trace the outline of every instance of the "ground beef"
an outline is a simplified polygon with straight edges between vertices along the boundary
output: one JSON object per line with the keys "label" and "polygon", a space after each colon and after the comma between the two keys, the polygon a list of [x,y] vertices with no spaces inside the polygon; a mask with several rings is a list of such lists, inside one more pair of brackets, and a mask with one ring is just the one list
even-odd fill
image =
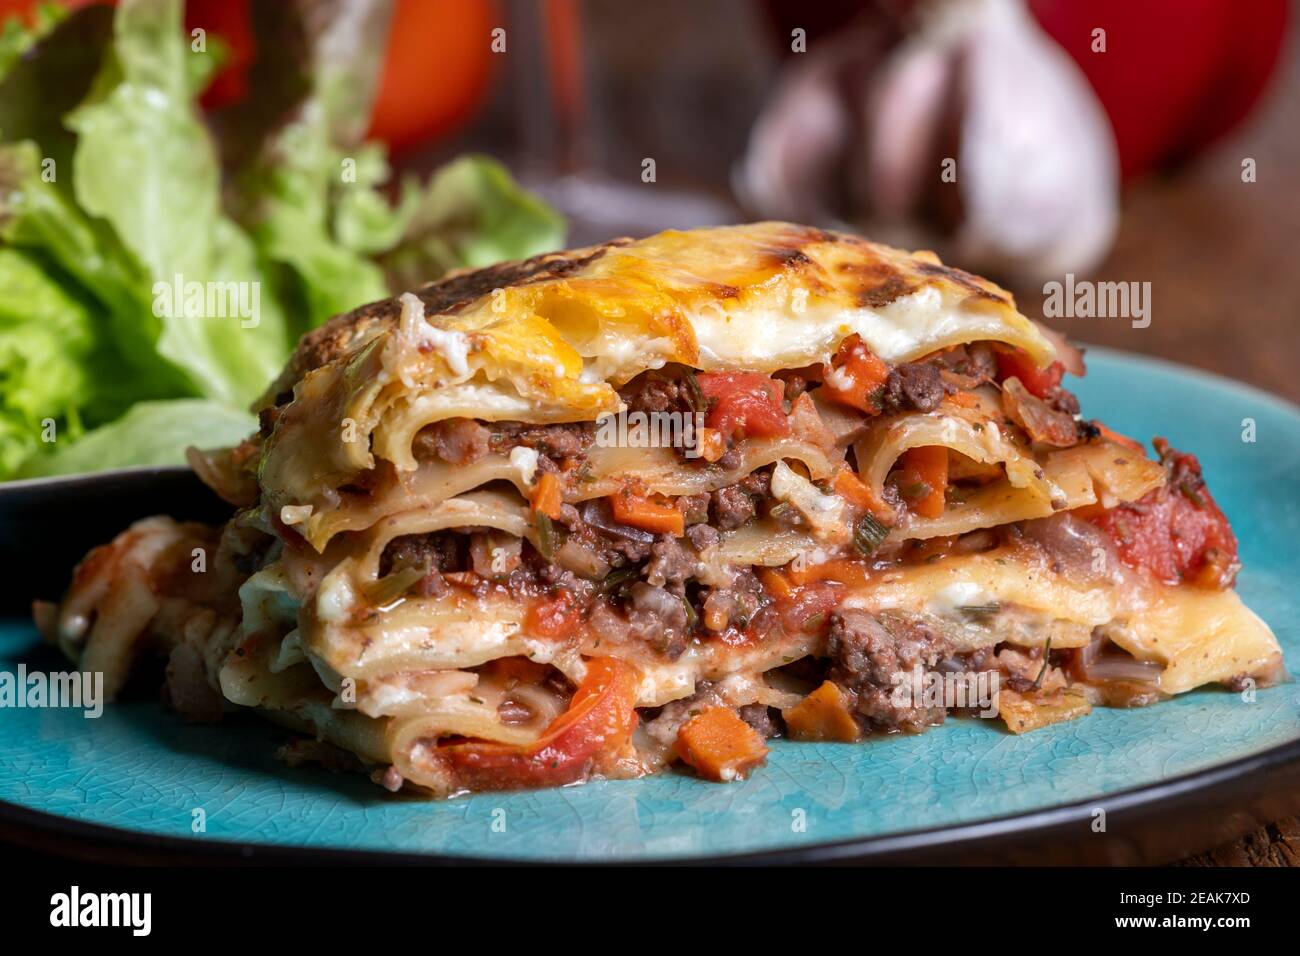
{"label": "ground beef", "polygon": [[464,570],[468,565],[468,537],[451,531],[441,531],[425,534],[402,535],[389,542],[380,558],[379,569],[381,577],[396,569],[426,566],[435,571],[446,572]]}
{"label": "ground beef", "polygon": [[713,491],[711,498],[711,512],[714,526],[720,530],[732,530],[742,525],[753,518],[757,512],[757,502],[768,497],[770,493],[770,474],[765,471],[750,474],[736,484]]}
{"label": "ground beef", "polygon": [[963,383],[963,387],[972,388],[982,383],[995,381],[998,373],[996,354],[990,344],[981,342],[947,349],[931,357],[927,362],[943,371],[967,380]]}
{"label": "ground beef", "polygon": [[661,535],[651,548],[651,557],[645,569],[644,576],[647,582],[656,587],[670,586],[679,591],[686,581],[695,576],[698,570],[699,562],[696,554],[677,539],[668,535]]}
{"label": "ground beef", "polygon": [[859,609],[842,609],[832,614],[826,652],[833,662],[828,677],[849,695],[857,722],[866,731],[894,731],[917,732],[944,720],[943,708],[926,708],[895,701],[896,675],[907,673],[919,665],[923,669],[933,669],[950,650],[947,640],[927,625],[915,619],[887,613],[876,616]]}
{"label": "ground beef", "polygon": [[686,530],[687,538],[698,551],[703,551],[718,544],[722,537],[716,528],[704,523],[689,526]]}
{"label": "ground beef", "polygon": [[727,628],[744,631],[763,610],[770,606],[770,601],[757,576],[751,568],[737,568],[733,571],[731,584],[727,587],[704,589],[701,593],[701,605],[704,609],[706,620],[722,615],[726,616]]}
{"label": "ground beef", "polygon": [[778,732],[778,728],[770,713],[769,708],[765,705],[756,703],[743,706],[738,709],[738,716],[763,737],[768,738],[775,736]]}
{"label": "ground beef", "polygon": [[690,388],[683,381],[680,373],[671,368],[661,370],[652,370],[642,373],[620,389],[620,396],[627,406],[628,412],[642,412],[648,414],[659,412],[693,412]]}
{"label": "ground beef", "polygon": [[542,426],[516,422],[496,422],[492,427],[490,446],[494,451],[506,452],[517,446],[533,448],[543,455],[559,460],[584,456],[594,439],[595,427],[592,422],[579,422]]}
{"label": "ground beef", "polygon": [[714,526],[723,531],[735,529],[752,519],[756,513],[756,506],[753,498],[738,485],[733,485],[713,491],[711,498],[711,512]]}
{"label": "ground beef", "polygon": [[[653,540],[635,540],[615,535],[585,521],[578,509],[565,505],[561,511],[560,523],[566,530],[567,537],[582,546],[591,549],[599,558],[615,568],[644,561],[650,557]],[[599,508],[605,508],[604,503],[598,502],[592,506]]]}
{"label": "ground beef", "polygon": [[617,643],[631,642],[647,644],[669,660],[675,660],[685,651],[689,637],[688,618],[682,599],[669,591],[638,581],[628,591],[628,599],[623,607],[617,609],[602,601],[595,601],[589,616],[589,626],[604,639]]}
{"label": "ground beef", "polygon": [[465,418],[452,418],[427,426],[417,434],[412,447],[413,453],[417,460],[429,460],[436,456],[451,464],[464,465],[477,461],[488,452],[491,433],[486,427],[474,420]]}
{"label": "ground beef", "polygon": [[885,385],[882,406],[884,414],[895,414],[911,411],[932,411],[949,391],[937,367],[929,363],[911,363],[891,368]]}
{"label": "ground beef", "polygon": [[688,526],[702,524],[708,522],[709,512],[710,496],[707,492],[695,495],[685,496],[678,499],[679,505],[684,517],[684,523]]}

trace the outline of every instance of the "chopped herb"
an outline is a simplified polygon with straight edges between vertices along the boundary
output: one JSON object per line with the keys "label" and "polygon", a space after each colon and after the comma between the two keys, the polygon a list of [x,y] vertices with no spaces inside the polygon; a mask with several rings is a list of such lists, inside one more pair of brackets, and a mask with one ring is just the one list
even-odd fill
{"label": "chopped herb", "polygon": [[483,704],[484,702],[482,699],[471,695],[468,699],[473,702],[477,704]]}
{"label": "chopped herb", "polygon": [[958,610],[968,615],[975,616],[984,616],[996,614],[1001,611],[1001,605],[996,602],[988,604],[959,606]]}
{"label": "chopped herb", "polygon": [[1049,660],[1051,648],[1051,636],[1049,635],[1045,645],[1043,658],[1043,665],[1033,685],[1035,690],[1039,689],[1047,671],[1049,666]]}
{"label": "chopped herb", "polygon": [[681,601],[686,613],[688,629],[693,629],[697,626],[699,619],[697,614],[689,599],[685,596],[681,596]]}
{"label": "chopped herb", "polygon": [[686,368],[682,377],[682,381],[687,391],[689,404],[694,412],[707,412],[708,406],[708,401],[700,386],[694,369]]}
{"label": "chopped herb", "polygon": [[635,565],[627,565],[609,572],[598,585],[598,591],[607,597],[614,596],[635,580],[641,568]]}
{"label": "chopped herb", "polygon": [[398,570],[375,582],[369,587],[367,595],[372,605],[381,608],[387,608],[403,597],[412,587],[429,573],[428,566],[408,566]]}
{"label": "chopped herb", "polygon": [[805,631],[812,631],[820,629],[827,619],[827,615],[824,611],[813,615],[806,619],[803,626]]}
{"label": "chopped herb", "polygon": [[924,497],[930,493],[931,489],[930,485],[924,481],[917,481],[899,489],[900,494],[905,498],[914,499]]}
{"label": "chopped herb", "polygon": [[888,535],[890,529],[872,515],[867,514],[860,519],[854,528],[853,541],[856,549],[865,557],[871,557]]}
{"label": "chopped herb", "polygon": [[540,554],[548,561],[552,561],[560,545],[560,535],[549,516],[539,510],[535,515],[535,522],[538,535],[537,547]]}

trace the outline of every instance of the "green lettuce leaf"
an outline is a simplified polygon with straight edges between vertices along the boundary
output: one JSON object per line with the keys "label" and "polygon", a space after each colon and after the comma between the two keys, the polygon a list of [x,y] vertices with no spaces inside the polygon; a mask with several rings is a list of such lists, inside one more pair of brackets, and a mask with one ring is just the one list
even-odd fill
{"label": "green lettuce leaf", "polygon": [[[185,58],[208,55],[191,51],[182,34],[180,0],[122,0],[115,17],[113,44],[88,99],[67,117],[67,125],[78,135],[73,160],[74,191],[80,207],[108,223],[142,268],[152,296],[150,308],[132,317],[148,338],[156,336],[156,352],[187,376],[191,392],[239,406],[251,401],[278,370],[290,343],[286,318],[268,283],[253,242],[222,212],[220,170],[213,142],[195,110]],[[196,283],[200,296],[181,295]]]}
{"label": "green lettuce leaf", "polygon": [[36,450],[42,437],[63,436],[73,441],[83,430],[79,411],[93,393],[88,360],[94,346],[94,327],[89,304],[73,295],[65,285],[53,280],[44,265],[28,254],[11,247],[0,247],[0,475],[7,475]]}
{"label": "green lettuce leaf", "polygon": [[4,77],[28,50],[68,15],[64,8],[55,3],[40,3],[32,10],[30,24],[18,15],[12,15],[0,25],[0,77]]}
{"label": "green lettuce leaf", "polygon": [[[294,331],[301,333],[340,313],[388,295],[382,270],[364,254],[370,250],[338,240],[333,227],[333,206],[337,195],[358,192],[359,212],[372,222],[382,214],[374,188],[376,172],[387,173],[382,153],[359,145],[378,80],[392,4],[381,0],[341,0],[324,6],[304,0],[254,6],[253,23],[258,49],[284,51],[280,56],[259,58],[249,81],[261,94],[225,121],[230,140],[246,158],[234,171],[236,214],[268,258],[290,272],[306,319]],[[394,241],[401,231],[401,223],[390,227]]]}
{"label": "green lettuce leaf", "polygon": [[505,260],[524,258],[564,246],[565,220],[537,197],[518,186],[502,164],[487,156],[466,155],[442,167],[431,178],[399,244],[379,257],[393,289],[411,289],[437,278],[450,269],[460,267],[479,268]]}
{"label": "green lettuce leaf", "polygon": [[186,447],[222,447],[236,444],[257,430],[256,420],[251,414],[234,409],[222,403],[203,399],[176,399],[138,403],[119,419],[92,431],[77,441],[53,443],[53,450],[31,457],[21,468],[17,477],[27,478],[80,473],[134,466],[183,465]]}

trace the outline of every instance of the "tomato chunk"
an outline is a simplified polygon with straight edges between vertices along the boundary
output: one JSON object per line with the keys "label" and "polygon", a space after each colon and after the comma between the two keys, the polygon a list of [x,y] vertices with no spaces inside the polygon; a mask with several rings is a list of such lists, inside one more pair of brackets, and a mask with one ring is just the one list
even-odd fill
{"label": "tomato chunk", "polygon": [[525,616],[525,625],[530,633],[547,638],[561,638],[569,636],[582,618],[582,613],[577,601],[571,591],[561,588],[552,597],[541,600],[529,606]]}
{"label": "tomato chunk", "polygon": [[880,414],[884,386],[888,380],[889,369],[885,362],[868,349],[856,334],[848,337],[841,344],[830,366],[824,369],[823,387],[830,398],[871,415]]}
{"label": "tomato chunk", "polygon": [[640,676],[634,666],[614,658],[594,658],[586,661],[587,673],[564,713],[557,717],[537,741],[525,747],[478,740],[440,746],[435,753],[455,775],[456,785],[476,790],[509,789],[558,786],[585,778],[603,755],[615,753],[626,745],[637,721],[635,707]]}
{"label": "tomato chunk", "polygon": [[1017,347],[1001,346],[995,349],[999,381],[1014,377],[1018,378],[1029,392],[1039,398],[1047,398],[1061,383],[1065,371],[1064,366],[1060,361],[1054,361],[1044,368],[1038,367],[1027,352]]}
{"label": "tomato chunk", "polygon": [[759,372],[711,372],[698,374],[697,379],[703,393],[711,402],[706,418],[706,427],[716,430],[728,439],[739,433],[749,436],[764,437],[784,435],[789,432],[789,420],[782,407],[784,388],[783,384]]}
{"label": "tomato chunk", "polygon": [[1157,438],[1154,443],[1169,476],[1166,484],[1147,493],[1141,500],[1110,509],[1093,520],[1112,538],[1122,561],[1133,568],[1145,568],[1165,584],[1177,584],[1185,581],[1205,587],[1230,588],[1239,566],[1237,543],[1230,524],[1213,499],[1203,479],[1199,463],[1194,456],[1173,450],[1164,439]]}

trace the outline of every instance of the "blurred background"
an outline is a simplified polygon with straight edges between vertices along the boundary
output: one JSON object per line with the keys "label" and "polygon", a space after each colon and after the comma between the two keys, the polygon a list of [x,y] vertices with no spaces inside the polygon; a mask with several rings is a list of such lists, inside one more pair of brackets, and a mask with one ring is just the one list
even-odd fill
{"label": "blurred background", "polygon": [[[334,315],[463,268],[668,228],[779,218],[847,230],[909,249],[933,248],[950,264],[990,277],[1015,292],[1022,311],[1081,341],[1184,361],[1300,401],[1297,256],[1300,245],[1300,66],[1295,9],[1278,0],[656,0],[0,0],[0,480],[179,462],[184,447],[234,444],[253,427],[248,410],[302,334]],[[1099,293],[1106,282],[1134,297],[1122,315],[1080,315],[1070,288]],[[193,297],[233,282],[261,311],[240,317]]]}
{"label": "blurred background", "polygon": [[[1300,245],[1300,62],[1295,11],[1287,0],[987,0],[932,2],[900,0],[660,0],[652,5],[597,0],[398,0],[394,52],[404,43],[405,77],[390,65],[372,132],[390,139],[400,163],[427,168],[467,147],[492,152],[569,217],[571,243],[595,242],[616,234],[767,217],[823,222],[903,245],[934,247],[951,262],[1011,287],[1025,313],[1040,318],[1044,283],[1071,274],[1096,281],[1150,282],[1150,326],[1137,328],[1122,318],[1048,318],[1049,322],[1082,341],[1164,356],[1248,381],[1299,401],[1300,300],[1295,251]],[[509,44],[503,56],[467,39],[505,26]],[[942,181],[942,159],[955,158],[955,182]],[[644,160],[654,160],[654,183],[643,182]],[[436,103],[422,96],[431,87],[445,91]]]}

